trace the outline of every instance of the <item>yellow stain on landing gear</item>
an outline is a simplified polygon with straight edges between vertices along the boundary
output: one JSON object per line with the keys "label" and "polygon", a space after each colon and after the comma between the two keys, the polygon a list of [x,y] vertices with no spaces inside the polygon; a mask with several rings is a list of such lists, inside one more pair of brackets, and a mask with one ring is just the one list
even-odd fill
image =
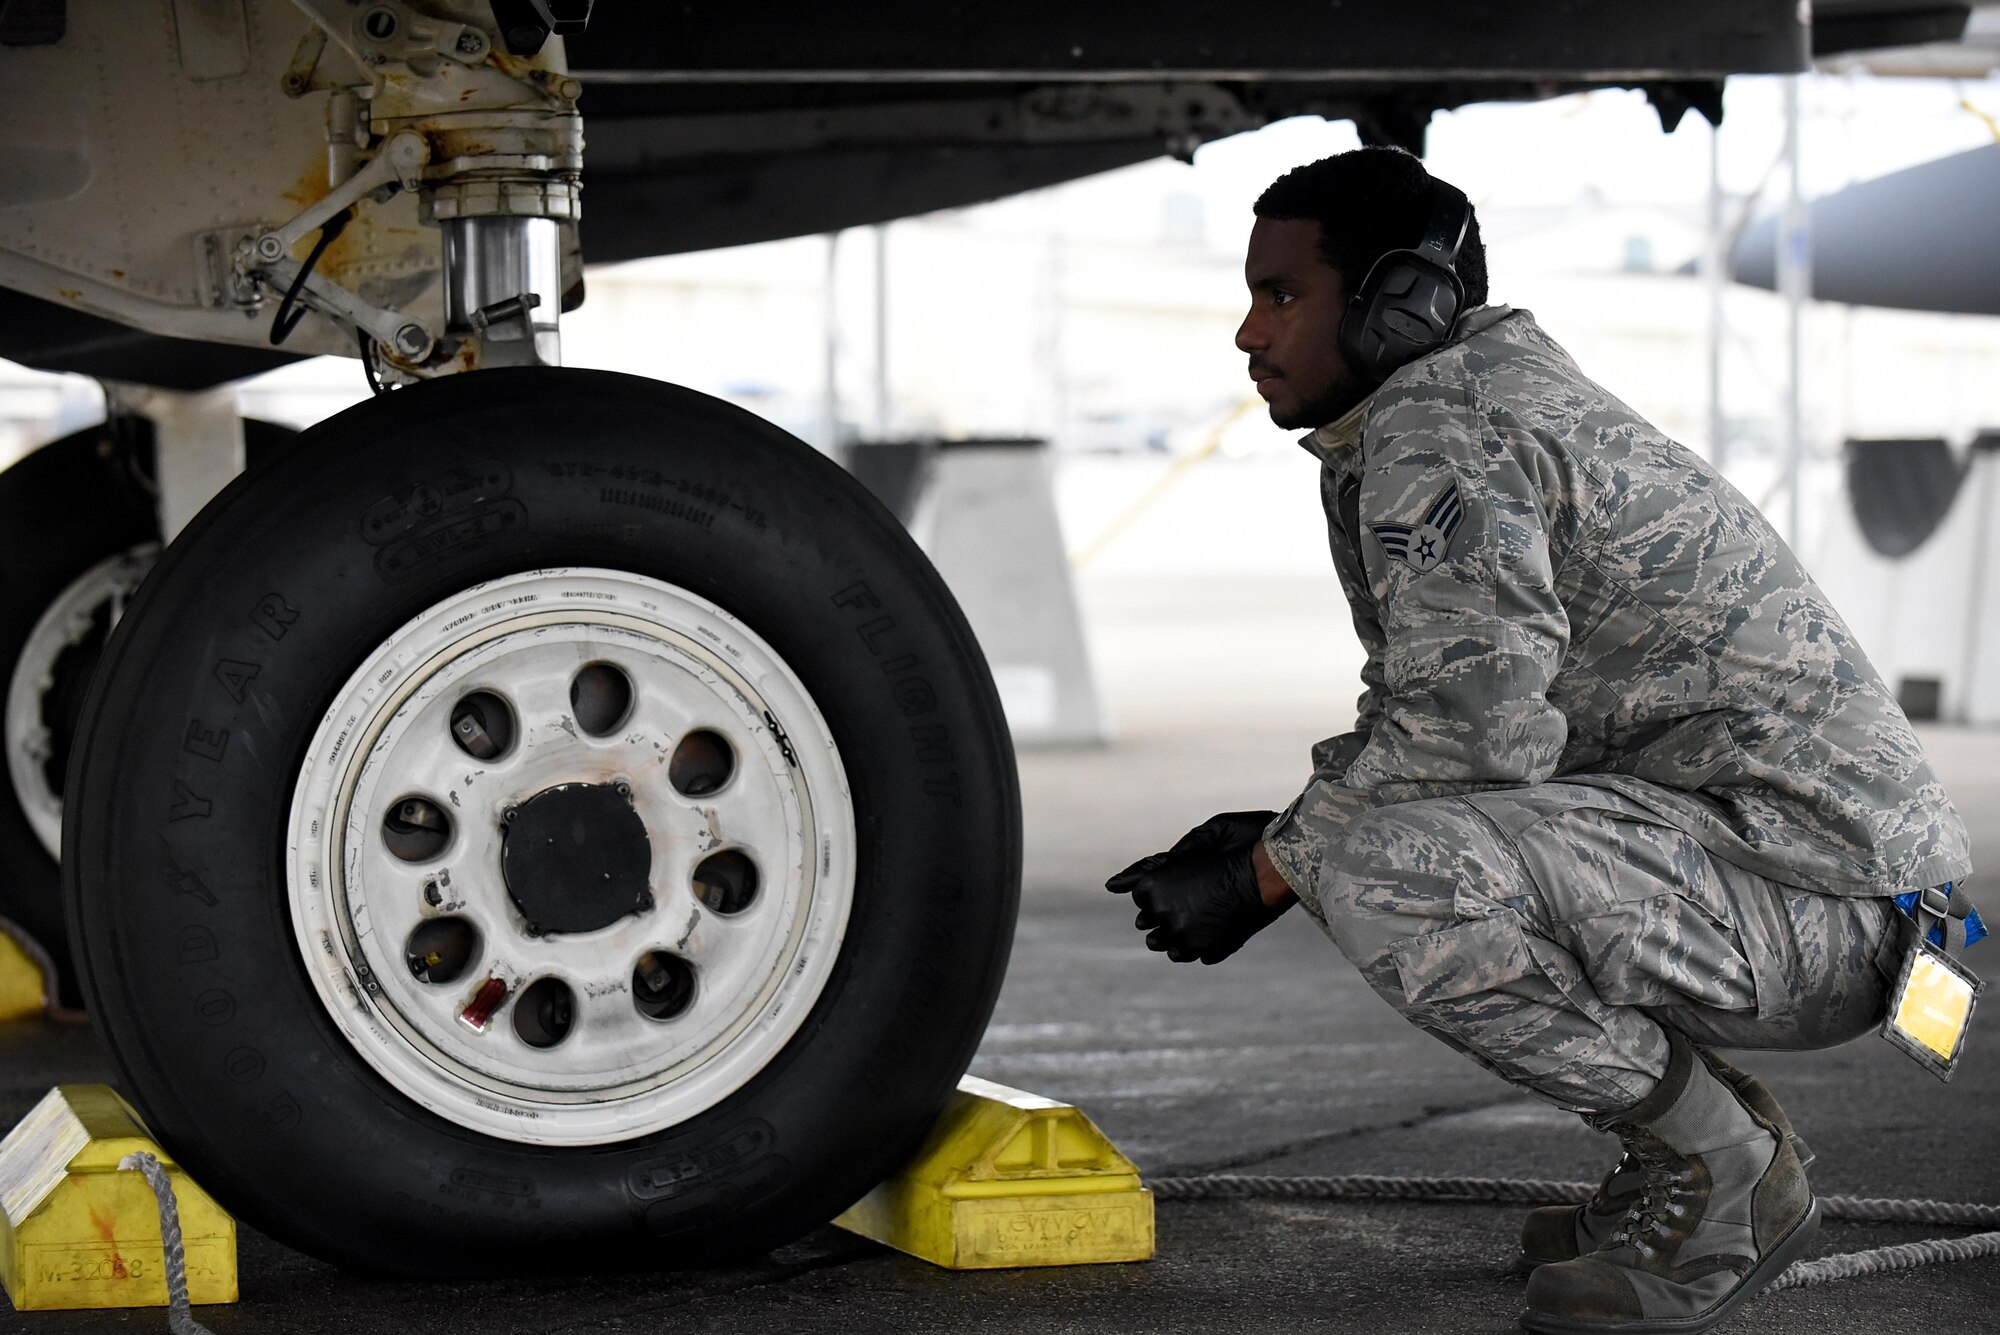
{"label": "yellow stain on landing gear", "polygon": [[27,1018],[42,1014],[47,1000],[46,984],[39,966],[6,931],[0,929],[0,1021]]}
{"label": "yellow stain on landing gear", "polygon": [[1154,1255],[1154,1203],[1135,1167],[1082,1112],[1074,1107],[968,1076],[912,1161],[834,1221],[838,1226],[947,1268],[968,1269],[1063,1265],[1147,1260]]}
{"label": "yellow stain on landing gear", "polygon": [[173,1187],[182,1230],[190,1301],[201,1305],[237,1300],[237,1252],[235,1223],[156,1146],[128,1105],[106,1085],[70,1085],[54,1087],[0,1143],[0,1283],[17,1310],[93,1309],[166,1305],[168,1299],[158,1208],[152,1190],[141,1173],[117,1169],[124,1155],[144,1151],[159,1157]]}

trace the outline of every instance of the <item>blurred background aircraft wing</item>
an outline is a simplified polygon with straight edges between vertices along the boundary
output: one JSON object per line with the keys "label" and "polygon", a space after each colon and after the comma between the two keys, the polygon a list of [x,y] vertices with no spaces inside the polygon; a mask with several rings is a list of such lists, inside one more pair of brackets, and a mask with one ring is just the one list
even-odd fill
{"label": "blurred background aircraft wing", "polygon": [[[1923,311],[2000,315],[2000,247],[1994,239],[2000,224],[2000,142],[1859,183],[1817,199],[1809,205],[1811,296],[1820,300]],[[1775,290],[1779,220],[1768,217],[1747,228],[1732,253],[1730,271],[1736,281]]]}

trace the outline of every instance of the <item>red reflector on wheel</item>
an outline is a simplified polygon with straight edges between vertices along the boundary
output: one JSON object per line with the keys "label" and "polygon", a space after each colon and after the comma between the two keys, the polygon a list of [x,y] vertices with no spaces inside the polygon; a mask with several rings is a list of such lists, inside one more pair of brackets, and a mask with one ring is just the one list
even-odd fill
{"label": "red reflector on wheel", "polygon": [[475,1031],[483,1031],[507,995],[509,985],[502,979],[494,977],[487,979],[479,988],[468,1005],[460,1012],[459,1019]]}

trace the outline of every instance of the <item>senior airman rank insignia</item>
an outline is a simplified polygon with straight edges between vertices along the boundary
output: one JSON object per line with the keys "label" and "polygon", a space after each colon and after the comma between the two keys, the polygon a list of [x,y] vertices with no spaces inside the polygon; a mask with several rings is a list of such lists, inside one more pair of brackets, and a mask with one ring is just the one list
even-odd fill
{"label": "senior airman rank insignia", "polygon": [[1463,518],[1463,510],[1457,485],[1454,481],[1434,501],[1419,524],[1377,524],[1369,526],[1389,557],[1403,560],[1419,573],[1426,573],[1442,562],[1448,553],[1451,541]]}

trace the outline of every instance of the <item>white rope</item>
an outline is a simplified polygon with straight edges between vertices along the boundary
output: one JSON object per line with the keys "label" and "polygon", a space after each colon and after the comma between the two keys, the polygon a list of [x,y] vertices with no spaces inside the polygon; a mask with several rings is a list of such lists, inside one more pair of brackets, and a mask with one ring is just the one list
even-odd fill
{"label": "white rope", "polygon": [[1932,1239],[1830,1256],[1816,1260],[1795,1263],[1767,1287],[1766,1292],[1809,1286],[1860,1276],[1914,1268],[1933,1263],[1962,1261],[2000,1255],[2000,1232],[1988,1232],[1961,1238]]}
{"label": "white rope", "polygon": [[146,1151],[123,1156],[118,1166],[121,1171],[139,1171],[154,1192],[159,1214],[169,1304],[168,1321],[172,1335],[213,1335],[192,1316],[186,1279],[184,1247],[175,1196],[168,1174],[156,1156]]}
{"label": "white rope", "polygon": [[[1146,1185],[1160,1201],[1255,1199],[1389,1200],[1463,1203],[1560,1204],[1588,1201],[1595,1189],[1592,1184],[1539,1180],[1373,1176],[1277,1176],[1215,1174],[1148,1179]],[[1840,1254],[1794,1264],[1766,1288],[1765,1293],[1934,1264],[2000,1256],[2000,1230],[1959,1238],[1932,1239]],[[1971,1203],[1832,1196],[1819,1198],[1823,1217],[1854,1221],[1939,1224],[1965,1226],[2000,1224],[2000,1206]]]}
{"label": "white rope", "polygon": [[[1578,1203],[1591,1198],[1593,1184],[1541,1180],[1375,1176],[1210,1175],[1150,1178],[1145,1185],[1162,1201],[1272,1199],[1376,1200],[1518,1204]],[[2000,1230],[1958,1238],[1931,1239],[1841,1254],[1793,1264],[1764,1291],[1774,1292],[1929,1265],[2000,1256]],[[172,1335],[213,1335],[192,1316],[186,1283],[184,1247],[171,1181],[156,1156],[143,1152],[124,1156],[118,1168],[139,1171],[152,1187],[159,1209]],[[1857,1221],[1971,1225],[2000,1222],[2000,1207],[1971,1203],[1831,1196],[1820,1198],[1823,1217]]]}

